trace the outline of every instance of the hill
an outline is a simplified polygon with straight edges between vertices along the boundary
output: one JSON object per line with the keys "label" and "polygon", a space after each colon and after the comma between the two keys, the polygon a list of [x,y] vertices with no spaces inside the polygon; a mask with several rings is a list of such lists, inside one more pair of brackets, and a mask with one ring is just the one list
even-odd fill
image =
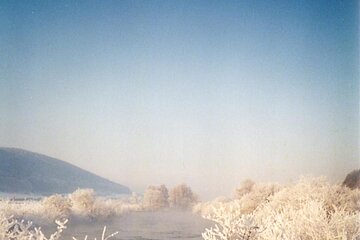
{"label": "hill", "polygon": [[108,180],[61,160],[56,159],[48,156],[20,149],[10,148],[0,148],[0,192],[27,194],[34,194],[47,195],[57,193],[68,193],[72,192],[78,188],[93,188],[97,193],[104,194],[126,194],[130,193],[129,188],[120,184]]}

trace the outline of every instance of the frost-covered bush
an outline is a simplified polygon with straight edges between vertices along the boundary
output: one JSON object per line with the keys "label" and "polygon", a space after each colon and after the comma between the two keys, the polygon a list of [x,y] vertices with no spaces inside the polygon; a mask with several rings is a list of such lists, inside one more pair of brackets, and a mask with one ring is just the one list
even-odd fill
{"label": "frost-covered bush", "polygon": [[11,200],[4,199],[0,200],[0,211],[3,215],[7,216],[11,216],[11,215],[17,218],[31,218],[40,216],[45,217],[46,217],[46,212],[44,207],[43,206],[41,201],[28,200],[24,201],[17,201]]}
{"label": "frost-covered bush", "polygon": [[221,203],[217,206],[219,207],[214,207],[213,213],[209,215],[204,217],[215,222],[215,226],[205,230],[202,236],[205,240],[245,240],[254,239],[258,234],[261,231],[254,218],[254,214],[246,214],[242,212],[238,201],[231,201],[233,202]]}
{"label": "frost-covered bush", "polygon": [[77,214],[86,216],[91,215],[94,210],[95,198],[95,193],[93,189],[78,189],[69,195],[72,205],[72,210]]}
{"label": "frost-covered bush", "polygon": [[270,240],[278,239],[285,240],[328,240],[333,239],[354,240],[360,237],[360,212],[349,212],[343,209],[336,209],[330,214],[323,203],[319,201],[312,201],[304,203],[301,208],[295,208],[290,205],[284,206],[277,210],[272,209],[270,205],[264,204],[261,209],[258,209],[252,213],[248,214],[241,211],[241,206],[237,200],[225,203],[221,203],[214,209],[212,214],[204,217],[215,222],[215,226],[206,230],[202,235],[205,240],[230,240],[237,239],[241,240],[245,239]]}
{"label": "frost-covered bush", "polygon": [[[269,240],[277,239],[282,240],[328,240],[332,239],[351,240],[360,239],[360,210],[359,206],[360,198],[360,190],[347,188],[338,184],[330,184],[323,178],[302,178],[296,183],[287,185],[280,188],[276,185],[268,184],[249,184],[250,182],[242,185],[238,198],[231,201],[223,202],[218,202],[214,201],[194,206],[194,212],[202,213],[206,211],[200,208],[208,209],[212,206],[211,214],[205,217],[216,222],[215,227],[206,230],[203,234],[203,239],[246,239]],[[257,199],[259,203],[254,203]]]}
{"label": "frost-covered bush", "polygon": [[45,198],[42,200],[42,204],[44,208],[46,216],[52,219],[55,219],[68,218],[71,212],[71,207],[72,207],[70,199],[66,197],[64,197],[58,194],[56,194]]}
{"label": "frost-covered bush", "polygon": [[3,215],[0,218],[0,239],[3,240],[57,240],[61,238],[61,234],[66,227],[67,219],[63,220],[57,220],[55,221],[57,225],[57,230],[52,234],[48,237],[42,232],[40,227],[33,227],[32,222],[20,221],[17,220],[12,217],[8,217]]}
{"label": "frost-covered bush", "polygon": [[[265,202],[269,201],[270,197],[272,196],[281,189],[280,185],[275,183],[252,183],[250,189],[241,187],[236,190],[237,195],[242,212],[247,213],[251,213],[260,205]],[[245,182],[245,186],[249,186],[249,184]],[[250,191],[245,193],[245,189],[249,190]]]}
{"label": "frost-covered bush", "polygon": [[349,212],[343,209],[339,209],[335,208],[333,212],[329,212],[324,202],[313,200],[305,203],[299,208],[289,205],[284,206],[276,211],[267,206],[256,216],[258,223],[264,226],[264,230],[260,235],[259,240],[285,239],[321,240],[334,239],[354,240],[360,236],[360,212]]}
{"label": "frost-covered bush", "polygon": [[0,217],[0,239],[6,239],[7,235],[8,237],[9,230],[13,228],[14,227],[16,223],[14,219],[13,218],[8,216],[1,212]]}
{"label": "frost-covered bush", "polygon": [[272,207],[276,209],[285,205],[290,205],[296,208],[300,208],[304,202],[309,202],[312,200],[321,200],[329,211],[332,211],[336,207],[340,208],[344,208],[349,211],[356,211],[360,210],[359,202],[360,198],[360,190],[356,189],[352,190],[348,188],[342,186],[338,184],[330,184],[324,177],[316,178],[305,178],[303,177],[297,182],[284,187],[278,192],[274,195],[269,198],[269,202]]}
{"label": "frost-covered bush", "polygon": [[137,195],[137,199],[134,195],[128,200],[120,199],[98,198],[95,197],[95,192],[91,189],[78,189],[73,193],[69,195],[72,203],[72,210],[74,215],[90,217],[91,219],[95,219],[100,220],[115,216],[119,216],[127,212],[140,211],[144,209],[141,203],[135,203],[135,201],[138,202],[140,198]]}
{"label": "frost-covered bush", "polygon": [[175,208],[186,209],[190,208],[196,204],[198,199],[196,195],[192,192],[191,188],[184,184],[182,184],[177,186],[170,190],[169,195],[169,202],[171,207]]}
{"label": "frost-covered bush", "polygon": [[[62,239],[61,236],[62,232],[68,227],[66,225],[68,221],[67,219],[61,220],[56,220],[57,228],[55,232],[48,236],[47,236],[42,232],[41,227],[34,227],[32,222],[21,220],[20,222],[12,217],[8,217],[0,214],[0,239],[3,240],[55,240]],[[100,240],[107,240],[115,236],[118,232],[113,233],[109,235],[106,235],[106,227],[105,225]],[[84,240],[88,239],[85,235]],[[78,240],[74,237],[73,238],[74,240]]]}
{"label": "frost-covered bush", "polygon": [[101,220],[106,219],[113,216],[117,215],[113,205],[108,202],[105,200],[96,199],[93,204],[92,208],[88,209],[88,210],[86,213],[86,215],[92,219]]}
{"label": "frost-covered bush", "polygon": [[12,215],[17,218],[21,219],[44,220],[61,218],[65,217],[71,219],[72,217],[89,218],[94,220],[98,219],[101,220],[131,212],[160,210],[169,207],[169,201],[171,201],[173,207],[186,208],[193,205],[195,197],[190,188],[183,185],[173,189],[171,198],[165,185],[160,186],[149,186],[146,191],[144,197],[138,195],[134,193],[130,196],[126,198],[122,196],[108,198],[96,196],[93,189],[79,189],[68,195],[62,196],[58,194],[36,200],[16,200],[0,199],[0,212],[6,215]]}
{"label": "frost-covered bush", "polygon": [[217,198],[211,201],[205,202],[199,202],[194,205],[192,209],[192,212],[201,216],[208,216],[213,214],[214,209],[218,209],[222,204],[227,203],[234,200],[231,199],[226,197],[217,197]]}
{"label": "frost-covered bush", "polygon": [[14,200],[0,199],[0,213],[7,216],[11,215],[18,219],[47,220],[51,219],[52,220],[62,218],[70,218],[75,217],[95,219],[101,220],[131,212],[145,211],[141,197],[135,194],[127,198],[116,198],[96,197],[95,192],[91,189],[79,189],[74,192],[66,196],[62,196],[57,194],[38,200]]}
{"label": "frost-covered bush", "polygon": [[169,205],[168,199],[169,197],[168,191],[165,185],[161,185],[159,186],[148,186],[144,194],[143,204],[145,209],[150,210],[157,210],[168,207]]}
{"label": "frost-covered bush", "polygon": [[145,209],[143,205],[144,204],[136,203],[126,202],[120,201],[116,201],[115,205],[113,205],[115,210],[116,210],[117,215],[120,215],[131,212],[135,212],[144,211]]}

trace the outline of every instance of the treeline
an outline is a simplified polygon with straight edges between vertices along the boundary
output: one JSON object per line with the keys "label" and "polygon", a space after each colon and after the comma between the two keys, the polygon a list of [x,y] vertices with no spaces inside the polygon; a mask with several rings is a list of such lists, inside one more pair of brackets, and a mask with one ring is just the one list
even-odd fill
{"label": "treeline", "polygon": [[192,192],[191,188],[184,184],[181,184],[169,190],[167,188],[165,185],[155,186],[149,186],[146,190],[144,194],[143,204],[145,209],[152,210],[156,210],[168,208],[184,209],[189,209],[198,201],[198,197]]}
{"label": "treeline", "polygon": [[39,201],[15,201],[2,199],[0,202],[0,212],[7,216],[13,216],[17,218],[32,219],[58,219],[76,217],[83,217],[91,219],[103,219],[124,214],[129,212],[152,211],[171,209],[190,210],[197,203],[198,199],[189,186],[182,184],[168,190],[165,185],[155,186],[149,186],[146,190],[143,196],[134,193],[130,196],[125,198],[114,198],[98,197],[93,189],[79,189],[70,194],[66,195],[55,194],[44,198]]}

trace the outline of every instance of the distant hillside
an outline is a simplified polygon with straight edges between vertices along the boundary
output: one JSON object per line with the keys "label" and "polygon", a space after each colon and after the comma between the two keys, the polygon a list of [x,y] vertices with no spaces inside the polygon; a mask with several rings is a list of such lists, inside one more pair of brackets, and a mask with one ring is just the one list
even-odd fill
{"label": "distant hillside", "polygon": [[34,194],[39,194],[46,195],[56,193],[68,193],[72,192],[78,188],[93,188],[97,193],[104,194],[126,194],[130,193],[129,188],[96,175],[66,162],[40,154],[13,148],[0,148],[0,192],[4,192]]}

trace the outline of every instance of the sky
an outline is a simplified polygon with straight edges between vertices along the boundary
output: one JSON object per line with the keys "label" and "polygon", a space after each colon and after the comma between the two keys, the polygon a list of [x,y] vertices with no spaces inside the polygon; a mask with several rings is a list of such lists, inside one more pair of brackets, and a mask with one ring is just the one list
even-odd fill
{"label": "sky", "polygon": [[201,1],[197,0],[173,1],[7,1],[0,1],[0,146],[21,148],[61,159],[141,192],[150,184],[165,184],[170,187],[185,182],[204,198],[230,194],[243,179],[251,178],[257,181],[294,181],[301,175],[324,175],[334,181],[339,181],[350,171],[360,166],[359,147],[359,1]]}

